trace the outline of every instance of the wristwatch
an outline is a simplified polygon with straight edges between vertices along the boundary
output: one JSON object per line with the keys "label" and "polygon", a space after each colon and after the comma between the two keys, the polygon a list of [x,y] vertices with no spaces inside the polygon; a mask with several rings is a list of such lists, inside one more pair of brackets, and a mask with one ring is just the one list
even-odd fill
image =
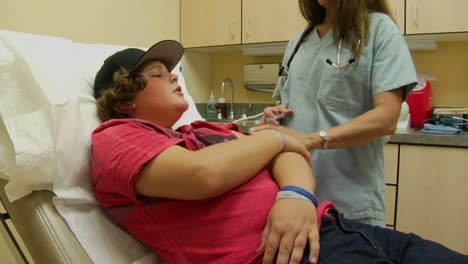
{"label": "wristwatch", "polygon": [[328,133],[324,130],[322,130],[318,132],[318,134],[321,138],[323,141],[322,149],[327,149],[328,147]]}

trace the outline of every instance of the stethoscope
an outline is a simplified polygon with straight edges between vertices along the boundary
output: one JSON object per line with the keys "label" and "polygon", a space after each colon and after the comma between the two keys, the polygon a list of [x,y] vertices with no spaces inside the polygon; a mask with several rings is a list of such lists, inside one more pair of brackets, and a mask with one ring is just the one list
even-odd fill
{"label": "stethoscope", "polygon": [[[331,65],[337,69],[343,69],[347,67],[356,61],[354,57],[351,57],[346,63],[342,64],[341,65],[340,58],[342,42],[342,38],[340,38],[338,47],[337,56],[337,64],[336,64],[328,58],[327,60],[326,58],[326,62]],[[358,46],[359,46],[361,39],[359,39],[357,45]]]}
{"label": "stethoscope", "polygon": [[[312,32],[313,28],[310,24],[303,33],[300,38],[293,51],[286,65],[281,67],[279,73],[280,78],[282,76],[287,77],[288,75],[288,71],[293,59],[295,56],[300,46],[304,41],[306,36],[310,34]],[[340,38],[338,46],[337,55],[337,63],[335,63],[329,58],[328,58],[324,61],[337,69],[342,69],[346,68],[356,61],[355,57],[351,57],[346,63],[342,64],[341,63],[341,58],[340,58],[342,46],[342,38]],[[357,45],[359,46],[361,39],[359,39]]]}

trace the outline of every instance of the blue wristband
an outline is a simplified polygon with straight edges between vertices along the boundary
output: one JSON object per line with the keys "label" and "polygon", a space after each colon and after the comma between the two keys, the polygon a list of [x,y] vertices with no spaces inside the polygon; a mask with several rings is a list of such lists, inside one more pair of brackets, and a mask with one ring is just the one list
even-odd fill
{"label": "blue wristband", "polygon": [[289,186],[285,186],[279,190],[282,191],[292,191],[296,192],[305,196],[314,204],[317,209],[318,205],[318,200],[313,194],[306,190],[300,187],[296,186],[288,185]]}

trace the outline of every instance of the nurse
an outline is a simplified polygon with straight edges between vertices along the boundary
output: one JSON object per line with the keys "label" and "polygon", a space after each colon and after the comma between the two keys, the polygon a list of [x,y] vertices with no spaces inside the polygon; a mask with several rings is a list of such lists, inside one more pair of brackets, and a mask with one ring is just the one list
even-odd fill
{"label": "nurse", "polygon": [[299,0],[301,12],[308,22],[308,27],[303,31],[298,33],[289,43],[285,54],[281,72],[273,97],[282,103],[278,106],[265,108],[264,113],[267,118],[283,112],[288,116],[282,120],[281,126],[275,121],[267,125],[253,128],[251,132],[267,129],[274,129],[292,135],[301,141],[313,155],[313,169],[317,182],[316,194],[322,199],[333,201],[347,218],[360,222],[381,226],[385,226],[385,181],[383,147],[389,136],[395,132],[402,102],[417,83],[417,75],[405,40],[389,13],[389,9],[385,0]]}

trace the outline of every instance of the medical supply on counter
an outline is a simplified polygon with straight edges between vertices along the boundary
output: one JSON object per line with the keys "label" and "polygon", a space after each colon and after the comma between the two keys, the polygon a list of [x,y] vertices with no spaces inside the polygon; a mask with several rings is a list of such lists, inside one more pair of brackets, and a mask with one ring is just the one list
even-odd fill
{"label": "medical supply on counter", "polygon": [[409,113],[409,108],[408,104],[404,101],[401,106],[401,109],[399,119],[397,123],[397,126],[396,133],[407,133],[410,129],[411,125],[410,124],[411,115]]}
{"label": "medical supply on counter", "polygon": [[440,125],[428,124],[424,124],[423,133],[424,134],[433,134],[452,135],[461,135],[463,134],[463,130],[455,127],[449,126]]}
{"label": "medical supply on counter", "polygon": [[216,120],[217,118],[218,113],[219,109],[218,108],[218,104],[214,96],[213,91],[211,91],[211,94],[208,101],[207,102],[207,110],[206,119],[209,120]]}
{"label": "medical supply on counter", "polygon": [[[437,124],[441,123],[440,124],[456,126],[459,128],[465,130],[463,131],[468,131],[468,107],[460,107],[456,108],[450,107],[446,107],[448,108],[434,108],[433,113],[434,116],[437,121],[436,125]],[[442,118],[444,120],[439,120]]]}
{"label": "medical supply on counter", "polygon": [[451,116],[443,115],[434,115],[436,116],[435,121],[436,119],[436,125],[443,125],[456,127],[460,129],[464,129],[462,128],[467,124],[468,120],[463,118],[463,115],[449,115]]}
{"label": "medical supply on counter", "polygon": [[409,112],[411,116],[410,123],[412,128],[416,126],[425,120],[430,119],[432,115],[432,93],[431,84],[423,78],[418,76],[418,83],[414,90],[408,94],[406,101],[409,106]]}
{"label": "medical supply on counter", "polygon": [[427,119],[421,122],[415,126],[415,129],[418,130],[422,129],[426,123],[429,124],[445,126],[450,127],[458,128],[463,130],[464,125],[468,125],[468,120],[458,116],[437,115],[436,114],[437,118]]}
{"label": "medical supply on counter", "polygon": [[226,119],[227,117],[227,109],[226,102],[224,97],[219,97],[218,100],[218,106],[219,110],[218,115],[218,119]]}

